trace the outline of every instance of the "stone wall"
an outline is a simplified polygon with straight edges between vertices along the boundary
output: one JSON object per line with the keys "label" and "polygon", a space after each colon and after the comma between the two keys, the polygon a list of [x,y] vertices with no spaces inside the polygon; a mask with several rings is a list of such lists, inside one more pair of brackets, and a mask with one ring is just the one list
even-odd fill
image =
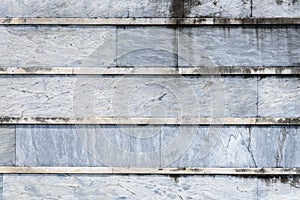
{"label": "stone wall", "polygon": [[[299,28],[300,0],[126,0],[122,1],[110,0],[51,0],[39,1],[1,0],[0,5],[0,171],[0,199],[250,199],[298,199],[299,194],[300,140],[300,32]],[[104,173],[110,166],[118,169],[137,168],[136,172]],[[81,170],[97,169],[97,173],[71,173],[71,167]],[[60,167],[69,173],[46,173],[52,167]],[[215,168],[221,172],[204,174],[201,170]],[[91,20],[104,20],[114,19],[114,23],[101,24]],[[172,168],[169,174],[161,174],[159,170]],[[238,172],[226,173],[228,169],[242,168]],[[132,24],[140,19],[151,24]],[[194,173],[185,174],[184,170],[191,168]],[[117,118],[126,119],[126,123],[120,123]],[[253,170],[254,174],[248,175],[246,170]],[[88,124],[80,123],[83,117]],[[146,123],[135,123],[136,119]],[[281,174],[274,172],[282,168]],[[39,174],[35,171],[46,169]],[[159,171],[148,171],[145,168]],[[175,171],[183,170],[182,174]]]}

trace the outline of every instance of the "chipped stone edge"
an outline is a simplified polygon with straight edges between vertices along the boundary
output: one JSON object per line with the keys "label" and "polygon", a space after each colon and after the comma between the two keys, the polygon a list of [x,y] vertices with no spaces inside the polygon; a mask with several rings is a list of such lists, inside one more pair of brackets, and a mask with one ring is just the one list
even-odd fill
{"label": "chipped stone edge", "polygon": [[64,118],[30,117],[0,117],[0,125],[18,125],[16,124],[32,125],[36,124],[37,125],[41,124],[52,125],[103,125],[300,125],[300,118],[255,118],[183,118],[179,117],[169,118],[142,118],[120,117],[97,117],[75,118]]}
{"label": "chipped stone edge", "polygon": [[252,67],[248,66],[242,67],[237,66],[235,67],[208,67],[200,66],[198,67],[147,67],[143,68],[133,67],[71,67],[0,67],[0,75],[125,75],[123,74],[130,75],[221,75],[275,75],[300,75],[300,66],[283,66],[261,67]]}
{"label": "chipped stone edge", "polygon": [[300,24],[300,18],[0,18],[0,25],[244,25],[242,24],[249,25],[253,24],[256,25],[263,25],[292,24]]}
{"label": "chipped stone edge", "polygon": [[150,175],[300,175],[300,168],[138,168],[106,167],[0,167],[0,173],[3,174],[121,174]]}

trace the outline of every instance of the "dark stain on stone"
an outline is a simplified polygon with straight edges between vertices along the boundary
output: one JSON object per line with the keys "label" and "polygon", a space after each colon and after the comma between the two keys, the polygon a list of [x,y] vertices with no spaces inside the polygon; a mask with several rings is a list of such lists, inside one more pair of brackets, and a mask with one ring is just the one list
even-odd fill
{"label": "dark stain on stone", "polygon": [[178,183],[179,181],[179,177],[180,179],[181,175],[176,175],[172,174],[174,175],[170,175],[168,176],[176,182],[174,183]]}
{"label": "dark stain on stone", "polygon": [[171,0],[171,2],[170,11],[169,9],[172,18],[181,18],[185,16],[184,1],[185,0]]}
{"label": "dark stain on stone", "polygon": [[171,4],[169,10],[172,18],[177,18],[175,22],[177,24],[182,24],[184,21],[183,17],[184,18],[188,17],[191,11],[192,7],[199,5],[201,5],[201,2],[198,0],[171,0]]}
{"label": "dark stain on stone", "polygon": [[13,18],[5,18],[7,19],[3,19],[2,22],[2,23],[6,24],[10,24],[10,23],[12,19]]}
{"label": "dark stain on stone", "polygon": [[[285,4],[284,0],[275,0],[275,1],[278,5],[282,5],[284,2]],[[297,0],[293,0],[290,2],[288,0],[287,4],[288,3],[289,6],[290,4],[291,3],[294,4],[299,1]]]}
{"label": "dark stain on stone", "polygon": [[166,93],[165,93],[159,97],[158,100],[160,101],[168,94]]}
{"label": "dark stain on stone", "polygon": [[15,118],[11,117],[7,117],[5,116],[0,118],[0,123],[7,123],[13,121],[14,121]]}
{"label": "dark stain on stone", "polygon": [[280,5],[283,3],[283,0],[276,0],[276,2],[279,6]]}

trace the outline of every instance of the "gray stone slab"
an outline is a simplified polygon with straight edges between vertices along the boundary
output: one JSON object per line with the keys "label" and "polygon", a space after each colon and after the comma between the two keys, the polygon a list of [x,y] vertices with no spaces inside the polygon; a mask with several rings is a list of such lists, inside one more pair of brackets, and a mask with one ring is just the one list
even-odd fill
{"label": "gray stone slab", "polygon": [[300,185],[299,176],[292,176],[290,177],[282,177],[272,178],[258,179],[258,199],[267,200],[278,199],[295,200],[299,199],[300,194],[299,185]]}
{"label": "gray stone slab", "polygon": [[174,178],[166,176],[98,176],[94,175],[84,176],[67,176],[45,175],[4,175],[4,199],[39,199],[43,198],[64,199],[150,199],[236,199],[257,199],[257,178],[246,178],[223,176],[198,176],[178,177]]}
{"label": "gray stone slab", "polygon": [[266,77],[258,80],[258,115],[264,117],[270,117],[268,116],[277,117],[300,117],[300,78],[296,77],[287,77],[283,78],[273,77]]}
{"label": "gray stone slab", "polygon": [[224,127],[188,126],[76,126],[47,126],[37,125],[35,126],[17,126],[17,166],[98,166],[121,167],[176,167],[180,168],[187,167],[226,167],[231,168],[264,167],[268,168],[275,167],[281,167],[292,168],[300,166],[300,161],[297,156],[300,151],[299,138],[299,129],[295,127],[255,127],[254,128],[229,126]]}
{"label": "gray stone slab", "polygon": [[251,15],[251,1],[249,0],[217,0],[219,1],[213,0],[187,0],[189,1],[185,1],[185,16],[188,17],[215,17],[236,18],[243,18],[250,17]]}
{"label": "gray stone slab", "polygon": [[253,17],[257,18],[264,17],[300,17],[300,1],[296,0],[253,0]]}
{"label": "gray stone slab", "polygon": [[16,153],[15,146],[16,143],[15,138],[15,126],[1,126],[0,129],[0,165],[3,166],[11,166],[15,165],[15,157]]}
{"label": "gray stone slab", "polygon": [[254,117],[257,115],[256,101],[256,78],[230,77],[221,78],[217,76],[211,77],[207,76],[199,77],[188,76],[184,77],[166,76],[54,76],[0,76],[0,106],[1,116],[18,117],[91,117],[108,117],[112,116],[121,117],[232,117]]}
{"label": "gray stone slab", "polygon": [[0,26],[0,35],[1,39],[0,44],[0,66],[11,67],[29,67],[33,66],[42,67],[76,67],[89,66],[93,67],[110,66],[115,66],[116,52],[116,27],[101,27],[97,26],[91,27],[85,26],[84,28],[75,26],[64,27],[48,26],[8,26],[10,27]]}
{"label": "gray stone slab", "polygon": [[297,66],[300,62],[300,32],[298,28],[293,26],[281,27],[280,26],[274,27],[267,27],[256,28],[252,27],[207,27],[181,28],[179,32],[179,66],[207,66],[211,67],[222,66]]}
{"label": "gray stone slab", "polygon": [[156,0],[126,0],[122,1],[114,0],[87,0],[79,2],[75,0],[45,0],[47,1],[29,0],[25,2],[18,0],[13,0],[11,1],[5,0],[1,1],[0,8],[0,17],[170,17],[169,7],[170,7],[172,1],[169,0],[164,2]]}
{"label": "gray stone slab", "polygon": [[[181,154],[175,151],[168,154],[162,154],[162,166],[180,167],[213,167],[244,168],[256,167],[260,168],[267,167],[282,167],[291,168],[300,166],[298,155],[300,149],[299,146],[299,128],[293,127],[226,127],[199,127],[190,146],[186,146],[186,151]],[[162,144],[168,143],[181,135],[195,134],[191,132],[184,132],[162,133]],[[177,149],[183,149],[183,144],[177,143]],[[173,164],[168,165],[173,158]]]}
{"label": "gray stone slab", "polygon": [[123,27],[118,28],[117,43],[117,66],[129,66],[150,67],[177,66],[177,48],[176,31],[174,28],[166,27]]}
{"label": "gray stone slab", "polygon": [[0,177],[0,200],[3,200],[3,174],[1,174]]}
{"label": "gray stone slab", "polygon": [[300,161],[299,157],[300,149],[300,140],[299,136],[300,132],[300,129],[295,127],[285,127],[281,128],[275,127],[269,127],[265,128],[254,128],[250,129],[250,143],[249,150],[251,150],[252,154],[257,166],[262,167],[267,167],[267,166],[291,168],[300,166]]}
{"label": "gray stone slab", "polygon": [[176,131],[176,128],[169,127],[127,126],[43,126],[17,126],[17,166],[104,166],[127,167],[133,166],[138,167],[146,166],[149,167],[156,167],[160,166],[160,132],[163,131],[167,132]]}

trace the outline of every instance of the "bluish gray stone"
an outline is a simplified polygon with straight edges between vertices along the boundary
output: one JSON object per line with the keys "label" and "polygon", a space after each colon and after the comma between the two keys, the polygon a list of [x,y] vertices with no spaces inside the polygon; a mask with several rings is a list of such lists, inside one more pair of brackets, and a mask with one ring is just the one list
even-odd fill
{"label": "bluish gray stone", "polygon": [[[54,175],[4,175],[4,198],[7,199],[59,199],[134,199],[138,200],[151,199],[161,199],[165,200],[170,199],[247,199],[257,199],[257,178],[245,178],[225,176],[191,176],[174,178],[166,176],[119,176],[83,175],[60,176]],[[288,194],[292,189],[286,187]]]}
{"label": "bluish gray stone", "polygon": [[3,174],[1,174],[0,177],[0,200],[3,200]]}
{"label": "bluish gray stone", "polygon": [[300,133],[299,128],[295,127],[285,127],[281,128],[277,127],[273,127],[261,128],[257,127],[250,130],[251,141],[249,148],[253,154],[253,158],[255,161],[257,166],[262,167],[269,167],[267,166],[280,167],[291,168],[300,166],[300,161],[299,157],[300,149]]}
{"label": "bluish gray stone", "polygon": [[253,0],[253,17],[257,18],[264,17],[291,17],[289,18],[296,17],[300,17],[300,1],[296,0]]}
{"label": "bluish gray stone", "polygon": [[[247,168],[256,167],[260,168],[279,167],[291,168],[300,166],[299,160],[297,156],[300,150],[299,141],[299,129],[295,127],[231,127],[225,126],[223,127],[199,127],[197,133],[192,142],[186,149],[184,153],[180,155],[174,151],[165,157],[162,157],[162,164],[165,160],[170,161],[172,156],[174,161],[170,166],[173,167],[212,167]],[[179,135],[184,134],[188,135],[189,133],[174,132],[170,135],[163,133],[162,136],[162,143],[168,143],[170,139],[180,137]],[[183,148],[179,142],[178,145],[178,149]]]}
{"label": "bluish gray stone", "polygon": [[11,166],[15,165],[15,157],[16,153],[15,146],[16,143],[15,138],[15,126],[1,126],[0,129],[0,165],[3,166]]}
{"label": "bluish gray stone", "polygon": [[116,27],[111,27],[95,26],[91,27],[87,26],[83,27],[73,26],[64,27],[50,26],[0,26],[0,33],[1,40],[0,45],[0,66],[7,67],[88,67],[115,66],[116,54]]}
{"label": "bluish gray stone", "polygon": [[176,66],[177,64],[177,48],[176,31],[174,28],[166,27],[124,27],[122,28],[118,28],[117,45],[117,66],[151,67]]}
{"label": "bluish gray stone", "polygon": [[256,103],[257,99],[256,83],[256,78],[205,76],[201,77],[185,76],[119,76],[115,77],[111,76],[0,76],[0,82],[1,86],[0,91],[0,110],[2,116],[17,117],[96,117],[170,117],[255,117],[257,113]]}
{"label": "bluish gray stone", "polygon": [[263,27],[259,28],[249,27],[219,27],[209,26],[205,27],[195,27],[181,28],[179,32],[179,66],[205,66],[209,67],[224,66],[298,66],[300,62],[300,29],[293,26],[281,27]]}
{"label": "bluish gray stone", "polygon": [[249,0],[217,0],[219,1],[213,0],[187,0],[189,1],[185,1],[185,16],[188,17],[215,17],[236,18],[243,18],[250,17],[251,13],[251,1]]}
{"label": "bluish gray stone", "polygon": [[299,141],[299,129],[295,127],[252,127],[218,126],[216,127],[194,126],[95,126],[17,126],[17,166],[98,166],[121,167],[212,167],[244,168],[251,167],[283,167],[292,168],[300,166],[300,161],[297,157],[300,150]]}
{"label": "bluish gray stone", "polygon": [[258,115],[262,117],[300,117],[300,78],[296,77],[287,77],[283,78],[275,77],[265,77],[258,80]]}

